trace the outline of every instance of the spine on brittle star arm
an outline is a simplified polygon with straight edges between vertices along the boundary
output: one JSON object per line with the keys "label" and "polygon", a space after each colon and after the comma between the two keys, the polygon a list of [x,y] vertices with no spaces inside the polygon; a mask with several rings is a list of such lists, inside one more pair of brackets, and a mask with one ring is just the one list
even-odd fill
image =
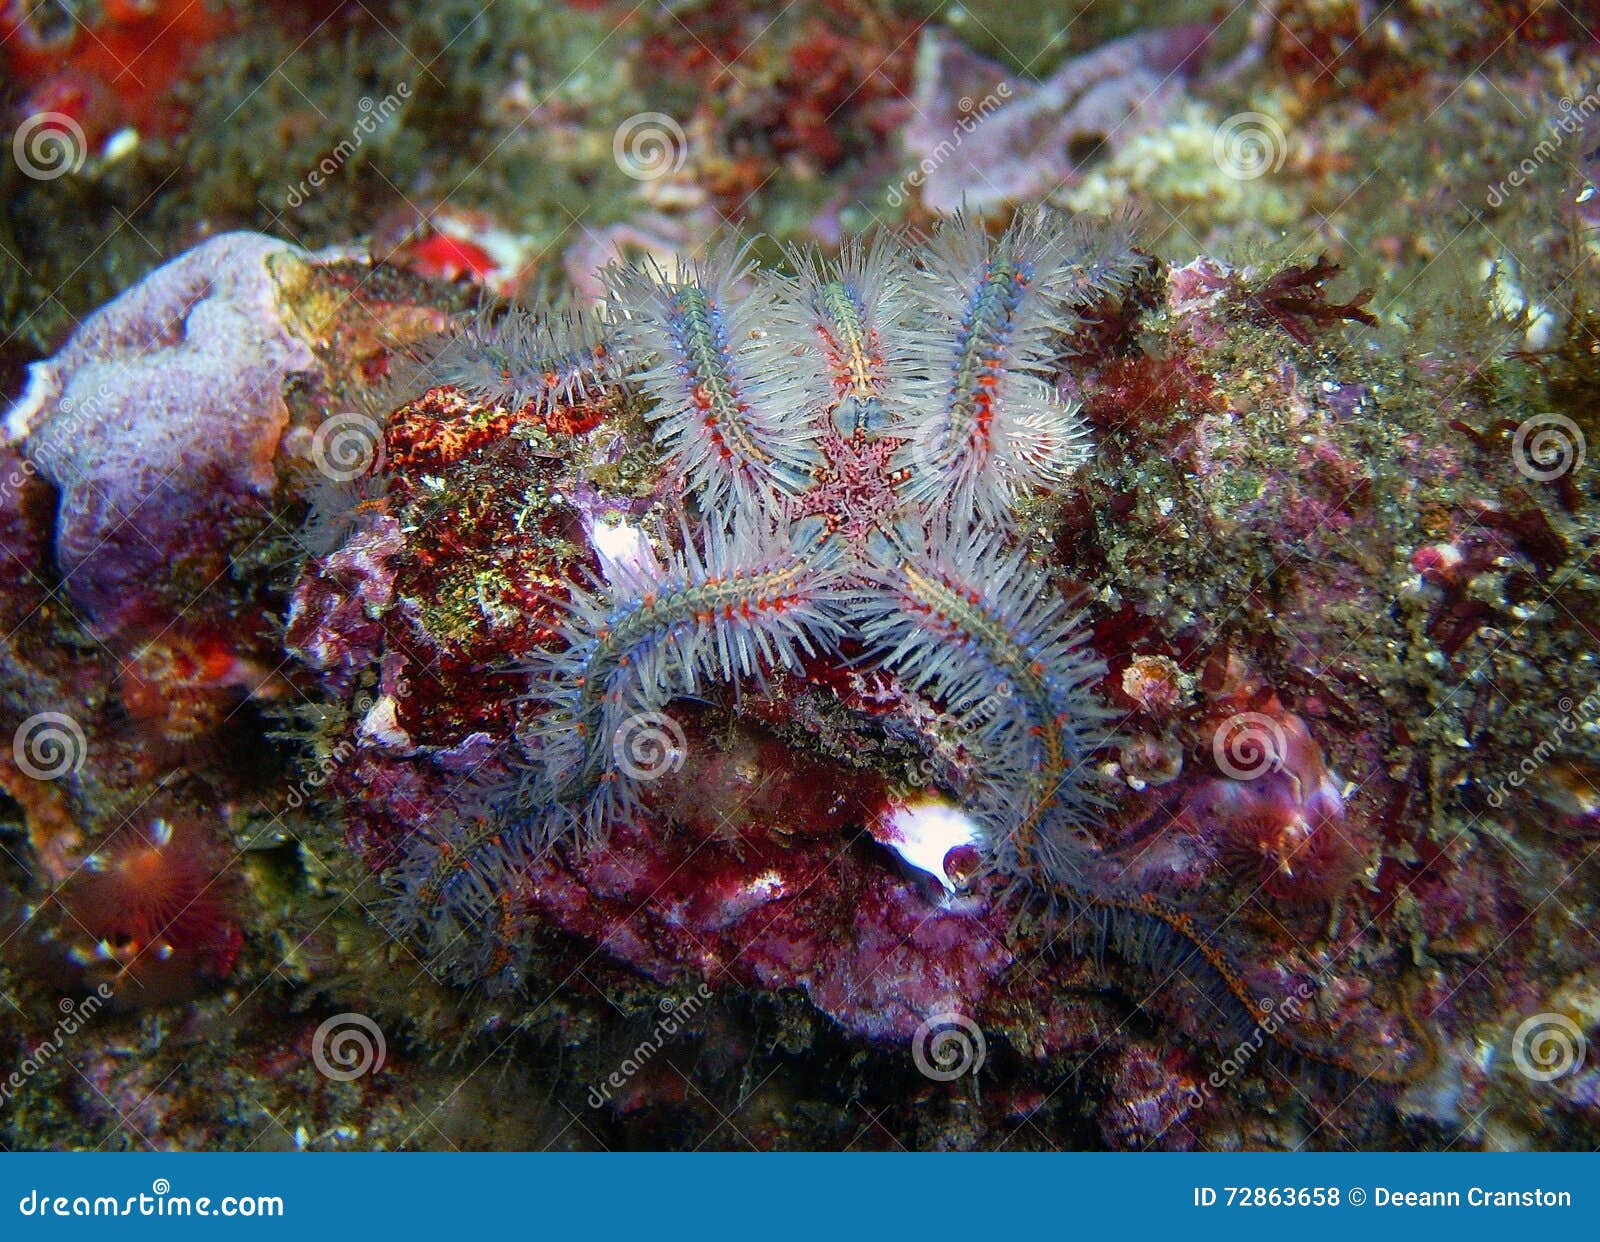
{"label": "spine on brittle star arm", "polygon": [[1194,1033],[1212,1035],[1229,1045],[1247,1037],[1263,1011],[1244,980],[1218,945],[1216,935],[1197,925],[1189,914],[1146,894],[1118,891],[1115,883],[1083,888],[1067,894],[1064,905],[1072,919],[1071,941],[1098,954],[1108,947],[1122,959],[1148,973],[1159,994],[1204,1014],[1205,1030]]}
{"label": "spine on brittle star arm", "polygon": [[910,685],[939,699],[971,738],[980,763],[976,810],[986,826],[998,867],[1046,886],[1077,883],[1096,848],[1083,830],[1104,802],[1094,790],[1090,753],[1105,743],[1104,724],[1109,712],[1093,693],[1104,667],[1084,646],[1088,630],[1046,583],[1027,569],[1020,551],[1004,552],[988,538],[969,536],[942,541],[936,549],[910,539],[869,573],[875,589],[857,599],[856,609],[864,638]]}
{"label": "spine on brittle star arm", "polygon": [[[802,491],[816,457],[813,412],[827,401],[827,383],[815,359],[793,349],[772,335],[778,302],[772,282],[753,278],[755,265],[745,260],[748,248],[722,247],[703,263],[693,264],[680,274],[669,274],[657,266],[611,267],[604,273],[616,329],[632,362],[649,367],[636,377],[655,405],[646,415],[655,425],[656,439],[669,458],[669,469],[681,475],[708,512],[724,515],[772,511],[778,494]],[[750,291],[741,296],[738,287],[750,279]]]}
{"label": "spine on brittle star arm", "polygon": [[417,829],[410,837],[406,854],[388,875],[390,920],[399,934],[417,939],[425,953],[424,967],[431,973],[463,982],[482,983],[493,992],[515,986],[523,977],[528,941],[520,916],[521,877],[530,859],[530,844],[523,829],[498,815],[466,816]]}
{"label": "spine on brittle star arm", "polygon": [[912,473],[913,496],[931,505],[947,497],[957,518],[999,525],[1019,495],[1057,480],[1088,457],[1087,431],[1075,411],[1056,397],[1054,375],[1059,339],[1078,322],[1062,297],[1075,289],[1073,258],[1075,234],[1040,213],[1020,217],[999,239],[991,239],[978,221],[958,218],[943,227],[931,242],[912,287],[921,311],[924,344],[919,368],[924,390],[908,423],[904,464]]}
{"label": "spine on brittle star arm", "polygon": [[533,311],[515,304],[500,312],[490,305],[458,324],[454,331],[425,344],[417,352],[417,383],[424,386],[452,386],[485,405],[502,405],[515,412],[530,407],[543,415],[559,405],[596,399],[621,379],[620,361],[604,326],[594,314],[571,309]]}
{"label": "spine on brittle star arm", "polygon": [[916,328],[909,286],[912,271],[903,249],[887,235],[881,234],[868,246],[848,241],[835,261],[824,260],[811,251],[791,251],[788,256],[797,275],[779,304],[778,334],[819,358],[830,388],[828,403],[836,432],[843,437],[891,435],[910,410],[915,394],[911,378],[924,345]]}
{"label": "spine on brittle star arm", "polygon": [[1112,884],[1103,893],[1079,892],[1068,899],[1076,905],[1076,916],[1087,921],[1094,950],[1106,944],[1120,957],[1144,969],[1161,994],[1197,1017],[1199,1028],[1192,1033],[1212,1038],[1227,1048],[1265,1037],[1292,1057],[1375,1082],[1398,1085],[1419,1081],[1431,1071],[1435,1059],[1419,1031],[1420,1054],[1401,1061],[1367,1062],[1331,1048],[1311,1046],[1297,1020],[1315,1011],[1310,992],[1279,995],[1276,1005],[1272,997],[1257,995],[1226,955],[1218,930],[1198,923],[1191,914],[1148,894],[1116,893]]}
{"label": "spine on brittle star arm", "polygon": [[663,763],[672,764],[673,724],[662,712],[674,698],[696,694],[704,685],[762,681],[774,669],[800,670],[805,658],[835,649],[843,632],[839,618],[845,599],[838,573],[825,553],[800,556],[775,531],[729,536],[712,526],[700,551],[686,536],[682,553],[663,556],[660,572],[619,575],[615,582],[572,588],[560,646],[541,652],[530,667],[535,698],[544,708],[535,736],[547,800],[573,812],[582,843],[602,841],[611,822],[639,811],[642,787]]}

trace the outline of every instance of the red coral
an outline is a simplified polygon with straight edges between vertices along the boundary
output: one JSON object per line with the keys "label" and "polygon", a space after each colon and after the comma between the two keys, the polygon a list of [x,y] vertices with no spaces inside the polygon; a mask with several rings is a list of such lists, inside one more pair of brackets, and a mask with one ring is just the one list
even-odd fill
{"label": "red coral", "polygon": [[837,168],[851,152],[849,115],[870,113],[885,101],[901,101],[909,97],[916,25],[911,21],[889,17],[858,0],[831,0],[828,16],[811,16],[789,53],[789,67],[777,85],[777,97],[773,102],[773,143],[778,152],[802,154],[823,171]]}
{"label": "red coral", "polygon": [[440,232],[434,232],[398,251],[392,257],[423,276],[450,282],[468,280],[480,284],[487,283],[499,266],[490,254],[475,242]]}
{"label": "red coral", "polygon": [[1348,94],[1377,109],[1411,98],[1420,77],[1430,64],[1442,67],[1452,62],[1479,73],[1488,62],[1525,54],[1525,49],[1584,43],[1593,39],[1583,7],[1532,0],[1482,0],[1471,9],[1472,19],[1465,22],[1449,8],[1417,6],[1408,10],[1403,20],[1392,23],[1375,18],[1371,7],[1360,0],[1337,0],[1316,4],[1281,2],[1262,6],[1256,34],[1267,55],[1308,99],[1324,102]]}
{"label": "red coral", "polygon": [[[1500,624],[1504,611],[1472,588],[1476,579],[1489,572],[1505,576],[1501,593],[1510,604],[1544,594],[1543,585],[1571,554],[1568,544],[1525,490],[1511,488],[1506,492],[1507,508],[1480,504],[1457,516],[1461,531],[1455,537],[1418,547],[1411,556],[1411,565],[1434,592],[1435,602],[1429,618],[1428,631],[1446,654],[1453,657],[1482,627]],[[1564,610],[1565,621],[1583,628],[1600,641],[1600,619],[1587,614],[1582,601],[1576,600]]]}
{"label": "red coral", "polygon": [[542,427],[558,434],[585,434],[615,411],[603,400],[562,403],[548,412],[540,412],[531,403],[518,410],[479,406],[451,388],[435,389],[393,413],[385,429],[386,459],[391,466],[418,473],[446,468],[480,449],[502,440],[517,426]]}

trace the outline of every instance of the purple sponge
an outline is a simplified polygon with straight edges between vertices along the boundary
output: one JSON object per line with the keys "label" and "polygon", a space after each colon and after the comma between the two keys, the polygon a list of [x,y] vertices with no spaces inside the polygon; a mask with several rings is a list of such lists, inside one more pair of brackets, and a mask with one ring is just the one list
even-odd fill
{"label": "purple sponge", "polygon": [[[268,236],[236,231],[209,239],[158,269],[84,320],[55,356],[32,365],[26,390],[6,416],[5,435],[60,492],[55,555],[70,600],[93,628],[104,635],[142,624],[164,624],[173,613],[188,609],[228,563],[218,533],[271,497],[276,483],[272,462],[289,417],[281,390],[288,374],[315,366],[309,346],[286,330],[280,311],[274,260],[307,258],[304,251]],[[185,598],[155,599],[156,585],[181,583]]]}

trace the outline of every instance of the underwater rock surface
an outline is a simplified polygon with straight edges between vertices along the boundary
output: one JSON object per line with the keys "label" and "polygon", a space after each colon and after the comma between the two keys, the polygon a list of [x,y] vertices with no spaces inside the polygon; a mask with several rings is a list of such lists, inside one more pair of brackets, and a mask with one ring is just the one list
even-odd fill
{"label": "underwater rock surface", "polygon": [[[1417,698],[1409,667],[1447,668],[1471,640],[1455,608],[1475,562],[1503,573],[1561,571],[1577,536],[1557,489],[1542,504],[1505,450],[1462,433],[1420,476],[1375,453],[1362,416],[1397,379],[1392,363],[1298,345],[1363,312],[1322,293],[1329,272],[1258,274],[1203,259],[1174,271],[1149,263],[1089,292],[1054,337],[1063,393],[1099,431],[1094,459],[1022,506],[1016,537],[1091,600],[1096,710],[1118,711],[1116,732],[1097,745],[1096,888],[1028,892],[982,861],[999,820],[956,837],[938,864],[913,869],[883,843],[899,807],[960,800],[986,759],[949,692],[877,663],[780,662],[735,698],[711,689],[651,711],[629,774],[638,784],[597,841],[516,847],[518,772],[541,720],[521,661],[562,639],[560,595],[586,561],[602,580],[654,572],[675,553],[645,531],[682,502],[622,371],[501,402],[434,381],[458,355],[418,341],[419,365],[396,343],[387,379],[317,425],[289,488],[311,498],[316,546],[287,588],[282,653],[234,679],[233,701],[297,699],[308,748],[285,753],[286,785],[251,791],[368,910],[342,953],[378,953],[418,982],[436,973],[470,1013],[487,984],[503,1022],[545,981],[593,971],[631,984],[801,994],[855,1039],[907,1045],[954,1021],[1032,1061],[1147,1047],[1155,1031],[1201,1060],[1223,1034],[1328,1070],[1294,1088],[1337,1110],[1352,1077],[1418,1122],[1444,1123],[1505,1079],[1473,1052],[1502,1020],[1553,1006],[1535,979],[1585,971],[1581,945],[1549,941],[1509,897],[1504,863],[1460,835],[1437,836],[1409,809],[1438,787],[1405,756],[1451,707]],[[162,478],[176,530],[238,556],[226,527],[195,524],[220,485],[256,505],[274,493],[288,370],[314,370],[310,349],[280,326],[347,280],[347,261],[315,262],[266,240],[223,238],[160,270],[43,366],[11,425],[36,446],[65,400],[38,400],[38,385],[67,394],[130,334],[155,343],[162,381],[195,398],[177,411],[146,384],[141,412],[106,423],[118,479]],[[1101,1132],[1137,1143],[1226,1144],[1239,1099],[1184,1069],[1187,1104],[1130,1103]],[[228,976],[212,927],[249,918],[234,880],[227,912],[148,929],[202,976]],[[1462,987],[1478,948],[1510,937],[1562,961]],[[1554,860],[1596,831],[1593,809],[1540,812]],[[96,583],[129,568],[122,542],[103,540],[71,558],[73,577]],[[1436,531],[1466,520],[1497,534],[1492,562],[1457,552]],[[68,490],[32,554],[40,569],[81,521]],[[215,336],[229,344],[228,368],[183,368],[165,352]],[[1595,660],[1587,629],[1557,624],[1545,639],[1580,668]],[[69,871],[56,899],[68,911],[97,899]],[[266,275],[269,255],[292,255],[303,271],[286,287]],[[141,778],[125,769],[95,777],[133,795]],[[1484,480],[1499,480],[1518,508],[1493,507]],[[892,462],[861,486],[899,488]],[[1121,1060],[1108,1082],[1157,1074]],[[354,297],[334,303],[336,316],[371,313]],[[33,811],[35,839],[49,838],[48,813]],[[1484,820],[1493,797],[1457,804]],[[438,323],[418,306],[394,323]],[[1108,996],[1143,1013],[1130,1027]],[[183,339],[169,326],[192,306]]]}
{"label": "underwater rock surface", "polygon": [[[1589,1147],[1600,1141],[1600,949],[1592,935],[1600,866],[1600,558],[1594,244],[1576,154],[1517,196],[1486,90],[1456,103],[1451,70],[1481,36],[1398,22],[1382,43],[1328,13],[1287,15],[1214,52],[1201,28],[1145,29],[1029,63],[945,26],[890,15],[856,33],[835,11],[798,14],[734,75],[743,20],[644,34],[628,46],[683,120],[652,160],[596,100],[540,96],[536,56],[475,52],[470,89],[483,126],[496,195],[366,218],[349,205],[377,184],[440,185],[409,104],[367,133],[312,232],[221,212],[163,234],[170,258],[119,275],[114,295],[16,366],[0,453],[0,900],[5,1040],[35,1049],[69,1005],[84,1023],[2,1119],[15,1145],[1005,1147]],[[1545,101],[1527,135],[1583,98],[1587,62],[1566,28],[1522,31],[1529,57],[1484,71]],[[92,125],[92,163],[64,191],[143,173]],[[571,179],[600,209],[579,228],[529,189]],[[163,107],[146,140],[182,141],[183,113]],[[560,271],[576,296],[550,304],[529,291]],[[612,30],[575,5],[570,31]],[[278,192],[306,171],[252,173]],[[1362,85],[1334,91],[1319,56]],[[1369,189],[1375,150],[1398,171]],[[1407,119],[1412,89],[1439,128]]]}

